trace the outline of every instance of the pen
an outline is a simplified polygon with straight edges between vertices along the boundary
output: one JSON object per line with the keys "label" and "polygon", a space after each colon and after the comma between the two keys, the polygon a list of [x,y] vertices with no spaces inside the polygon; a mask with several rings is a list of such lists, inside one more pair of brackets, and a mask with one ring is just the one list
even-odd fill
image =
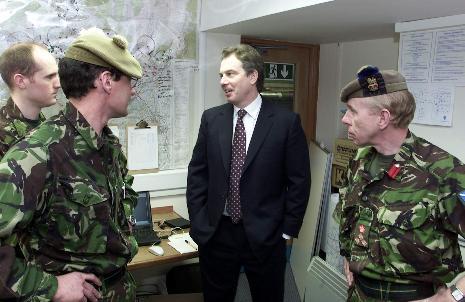
{"label": "pen", "polygon": [[191,243],[186,239],[185,238],[185,243],[186,243],[196,250],[198,249]]}

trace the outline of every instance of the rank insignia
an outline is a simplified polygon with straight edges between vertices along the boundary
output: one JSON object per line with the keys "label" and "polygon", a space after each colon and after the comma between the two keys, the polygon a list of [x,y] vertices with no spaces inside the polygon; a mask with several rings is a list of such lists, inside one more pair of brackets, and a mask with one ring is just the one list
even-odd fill
{"label": "rank insignia", "polygon": [[360,233],[364,233],[366,228],[365,227],[363,224],[361,225],[359,225],[359,231]]}
{"label": "rank insignia", "polygon": [[364,234],[359,233],[357,237],[354,240],[357,244],[362,246],[367,248],[368,244],[363,235]]}
{"label": "rank insignia", "polygon": [[398,174],[400,171],[400,166],[399,164],[396,164],[392,165],[387,173],[388,175],[391,179],[395,179]]}

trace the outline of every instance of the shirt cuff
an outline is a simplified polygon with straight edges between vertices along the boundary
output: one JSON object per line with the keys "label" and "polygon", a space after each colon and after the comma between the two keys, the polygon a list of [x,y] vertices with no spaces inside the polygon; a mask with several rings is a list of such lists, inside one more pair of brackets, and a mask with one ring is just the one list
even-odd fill
{"label": "shirt cuff", "polygon": [[283,233],[282,236],[283,238],[287,240],[292,238],[291,237],[291,236],[288,235]]}

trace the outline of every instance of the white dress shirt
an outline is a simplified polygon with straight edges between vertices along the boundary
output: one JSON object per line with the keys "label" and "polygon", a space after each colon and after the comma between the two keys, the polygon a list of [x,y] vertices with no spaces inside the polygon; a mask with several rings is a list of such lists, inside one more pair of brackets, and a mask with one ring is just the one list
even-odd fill
{"label": "white dress shirt", "polygon": [[[248,113],[243,117],[243,121],[246,135],[246,154],[248,149],[258,117],[262,103],[262,99],[259,93],[257,97],[254,101],[244,108],[243,109]],[[234,139],[234,134],[237,121],[238,112],[241,108],[234,106],[233,123],[233,132],[232,139]]]}

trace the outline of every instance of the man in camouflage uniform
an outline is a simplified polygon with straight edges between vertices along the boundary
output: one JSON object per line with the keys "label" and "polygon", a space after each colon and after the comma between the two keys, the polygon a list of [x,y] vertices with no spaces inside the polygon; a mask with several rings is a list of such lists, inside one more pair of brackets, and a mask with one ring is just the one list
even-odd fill
{"label": "man in camouflage uniform", "polygon": [[465,166],[459,160],[443,150],[409,131],[408,126],[414,116],[415,100],[408,90],[404,77],[395,70],[379,71],[376,67],[366,66],[358,72],[358,78],[345,86],[341,93],[341,101],[347,104],[347,111],[341,121],[348,126],[348,138],[361,147],[349,166],[346,186],[340,191],[341,197],[335,213],[340,225],[340,239],[341,255],[345,257],[345,272],[350,287],[348,301],[407,301],[426,298],[431,296],[453,298],[450,289],[443,288],[446,282],[450,282],[464,267],[458,243],[458,235],[465,236],[465,203],[458,194],[465,189]]}
{"label": "man in camouflage uniform", "polygon": [[[69,101],[63,111],[42,124],[7,152],[0,165],[0,242],[5,263],[10,263],[0,269],[0,299],[21,299],[35,301],[135,301],[135,282],[125,268],[137,251],[137,244],[131,233],[129,218],[138,196],[131,188],[133,178],[127,174],[126,161],[117,138],[106,125],[109,119],[127,115],[128,102],[135,92],[131,84],[131,78],[140,78],[142,74],[140,65],[127,49],[127,41],[121,36],[108,37],[100,30],[94,28],[83,32],[70,46],[59,63],[59,73],[63,90]],[[22,259],[15,253],[15,249],[5,244],[4,240],[14,232],[20,234],[21,248],[26,260]]]}
{"label": "man in camouflage uniform", "polygon": [[[11,146],[23,138],[34,128],[46,119],[41,112],[42,108],[50,106],[56,103],[56,96],[60,86],[58,74],[58,67],[55,59],[47,50],[43,45],[30,42],[21,42],[13,45],[6,49],[0,56],[0,73],[9,90],[10,96],[5,105],[0,110],[0,160]],[[17,239],[16,234],[13,234],[3,241],[14,246],[17,244]],[[0,267],[4,267],[8,263],[3,263],[6,259],[0,257]]]}
{"label": "man in camouflage uniform", "polygon": [[46,119],[41,113],[41,109],[52,105],[56,103],[56,96],[60,86],[58,75],[58,67],[55,59],[46,49],[43,45],[32,43],[17,43],[5,50],[0,57],[0,72],[3,80],[8,87],[10,93],[10,97],[7,101],[6,105],[0,109],[0,159],[13,144],[23,138],[31,130],[36,127]]}

